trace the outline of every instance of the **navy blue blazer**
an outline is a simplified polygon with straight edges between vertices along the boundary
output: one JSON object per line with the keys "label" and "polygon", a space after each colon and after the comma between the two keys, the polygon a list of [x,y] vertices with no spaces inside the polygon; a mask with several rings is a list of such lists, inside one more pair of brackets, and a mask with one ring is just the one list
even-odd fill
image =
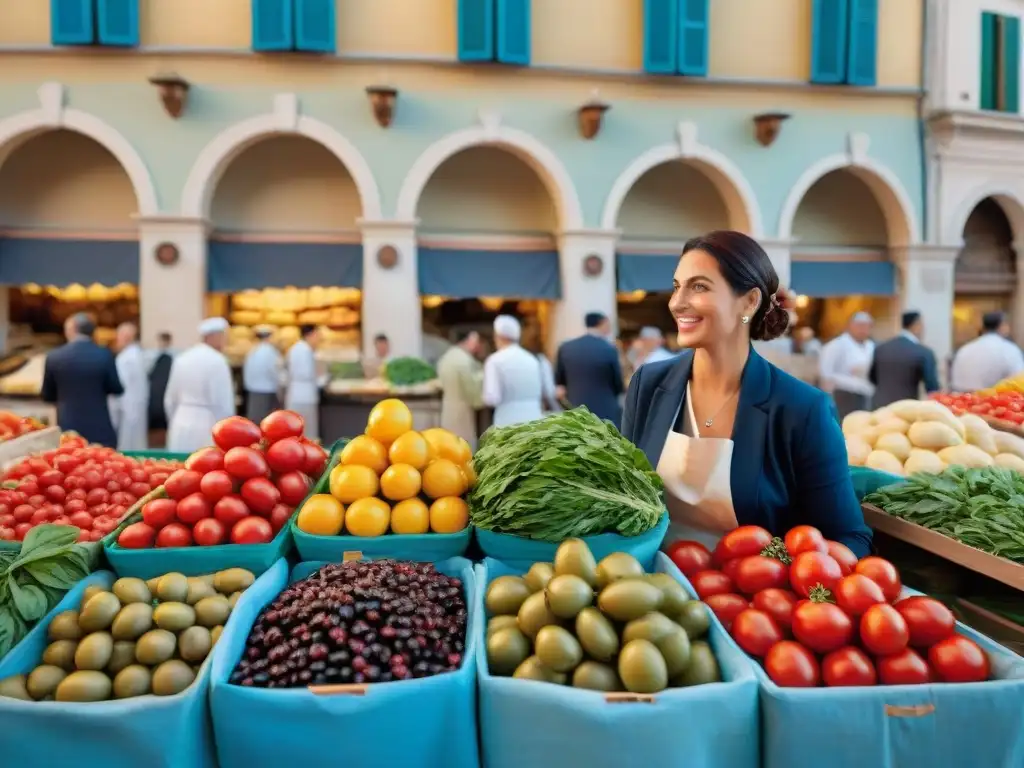
{"label": "navy blue blazer", "polygon": [[554,376],[558,385],[566,387],[566,399],[574,406],[584,405],[600,418],[608,420],[618,426],[621,414],[619,398],[624,389],[622,372],[617,349],[611,342],[591,334],[587,334],[563,343],[558,350]]}
{"label": "navy blue blazer", "polygon": [[[738,524],[760,525],[779,537],[800,523],[817,527],[826,538],[844,543],[859,557],[869,554],[872,532],[866,525],[851,480],[844,440],[832,400],[824,393],[774,367],[751,349],[743,374],[732,436],[735,444],[731,463],[731,491]],[[678,359],[645,364],[634,373],[627,396],[622,431],[657,466],[668,433],[685,398],[694,352],[685,350]]]}
{"label": "navy blue blazer", "polygon": [[113,354],[107,349],[99,346],[89,339],[72,341],[46,355],[41,396],[44,401],[57,405],[57,422],[62,430],[73,430],[91,442],[116,448],[117,436],[110,418],[107,396],[123,394],[124,390],[118,375]]}

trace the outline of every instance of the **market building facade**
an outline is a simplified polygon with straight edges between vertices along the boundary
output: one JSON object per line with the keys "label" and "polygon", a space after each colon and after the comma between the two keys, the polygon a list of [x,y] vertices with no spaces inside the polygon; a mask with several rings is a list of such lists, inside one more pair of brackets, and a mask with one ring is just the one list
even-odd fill
{"label": "market building facade", "polygon": [[579,0],[557,3],[485,0],[178,0],[174,3],[71,0],[27,4],[0,1],[0,225],[0,283],[20,288],[1,295],[0,317],[33,318],[43,305],[102,303],[101,325],[138,315],[145,343],[170,330],[178,347],[194,340],[197,323],[208,311],[228,315],[241,341],[260,322],[292,334],[303,321],[326,325],[337,345],[357,349],[386,333],[396,354],[421,353],[428,338],[508,309],[519,313],[536,343],[550,346],[581,331],[584,312],[604,311],[624,326],[667,322],[664,303],[681,243],[688,237],[723,226],[746,231],[763,241],[783,278],[801,297],[801,318],[829,338],[856,308],[872,309],[888,332],[906,306],[925,310],[931,344],[943,351],[949,304],[935,250],[923,244],[924,161],[920,125],[923,0],[815,2],[724,0]]}

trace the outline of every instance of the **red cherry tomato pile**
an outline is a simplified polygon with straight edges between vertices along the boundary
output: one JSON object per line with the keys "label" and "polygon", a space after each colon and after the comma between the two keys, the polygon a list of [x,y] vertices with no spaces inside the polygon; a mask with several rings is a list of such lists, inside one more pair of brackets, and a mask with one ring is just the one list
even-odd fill
{"label": "red cherry tomato pile", "polygon": [[0,488],[0,540],[21,541],[34,526],[46,523],[75,526],[80,529],[79,541],[97,541],[115,529],[119,521],[135,502],[163,483],[170,474],[181,467],[181,463],[162,460],[140,460],[124,456],[112,449],[89,444],[81,437],[69,433],[64,435],[58,448],[24,459],[4,472],[2,479],[5,484],[17,486]]}
{"label": "red cherry tomato pile", "polygon": [[1024,393],[1017,392],[987,393],[937,393],[930,397],[944,405],[957,415],[972,413],[993,418],[1017,426],[1024,424]]}
{"label": "red cherry tomato pile", "polygon": [[212,431],[214,445],[192,453],[183,468],[169,476],[164,484],[166,497],[149,501],[142,509],[140,521],[126,527],[117,538],[119,546],[130,549],[267,543],[282,529],[308,492],[314,479],[319,478],[327,465],[328,455],[321,446],[303,438],[304,423],[301,416],[291,411],[275,411],[258,424],[237,415],[218,422]]}
{"label": "red cherry tomato pile", "polygon": [[9,411],[0,411],[0,443],[27,434],[45,429],[46,425],[34,418],[24,417]]}
{"label": "red cherry tomato pile", "polygon": [[782,541],[758,526],[742,526],[723,536],[713,553],[694,541],[674,542],[668,554],[692,583],[699,597],[709,606],[743,650],[763,663],[766,672],[777,685],[789,687],[897,685],[945,682],[977,682],[989,679],[990,663],[985,651],[971,639],[956,633],[954,615],[943,603],[924,595],[901,598],[902,584],[897,568],[884,559],[872,556],[858,560],[845,545],[827,540],[812,526],[799,526],[790,530]]}

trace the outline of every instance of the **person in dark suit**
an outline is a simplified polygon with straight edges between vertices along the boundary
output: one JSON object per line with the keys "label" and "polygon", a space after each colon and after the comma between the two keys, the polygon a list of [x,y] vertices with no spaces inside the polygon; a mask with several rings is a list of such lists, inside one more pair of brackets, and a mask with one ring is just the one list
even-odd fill
{"label": "person in dark suit", "polygon": [[869,373],[869,380],[876,386],[871,407],[879,408],[904,399],[919,399],[922,384],[927,393],[937,392],[940,388],[936,360],[933,351],[921,343],[924,329],[921,314],[916,311],[909,311],[902,314],[902,330],[900,334],[876,347]]}
{"label": "person in dark suit", "polygon": [[167,386],[173,361],[171,350],[172,339],[171,334],[165,331],[158,334],[158,352],[149,374],[150,387],[148,408],[149,430],[154,431],[166,431],[168,425],[166,413],[164,407],[164,396]]}
{"label": "person in dark suit", "polygon": [[108,403],[108,396],[124,394],[124,389],[118,375],[112,351],[95,344],[92,337],[96,327],[92,318],[83,312],[72,316],[65,322],[64,329],[68,343],[46,355],[41,395],[44,402],[57,404],[57,422],[61,429],[75,431],[90,442],[116,448],[117,436],[111,421]]}
{"label": "person in dark suit", "polygon": [[562,344],[557,353],[555,376],[558,399],[567,401],[573,406],[585,406],[600,418],[608,420],[618,427],[621,415],[619,398],[625,388],[617,349],[609,339],[610,321],[605,315],[595,312],[585,315],[586,334]]}
{"label": "person in dark suit", "polygon": [[685,350],[677,359],[646,364],[636,370],[627,393],[622,433],[645,453],[663,481],[672,525],[666,543],[676,538],[696,539],[711,548],[723,534],[741,525],[759,525],[778,537],[800,523],[815,526],[828,539],[843,543],[859,557],[869,553],[871,540],[851,481],[845,445],[834,405],[828,395],[772,366],[754,351],[750,341],[777,339],[788,327],[790,302],[766,253],[756,241],[739,232],[719,231],[687,241],[675,272],[669,308],[677,324],[679,346]]}

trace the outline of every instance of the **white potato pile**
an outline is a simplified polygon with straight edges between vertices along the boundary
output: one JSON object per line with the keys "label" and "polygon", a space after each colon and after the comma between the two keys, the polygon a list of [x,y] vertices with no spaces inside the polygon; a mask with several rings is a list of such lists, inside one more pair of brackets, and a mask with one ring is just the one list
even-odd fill
{"label": "white potato pile", "polygon": [[862,466],[902,476],[920,472],[938,473],[951,464],[975,468],[995,465],[1005,467],[1024,473],[1024,439],[993,428],[978,415],[967,414],[957,417],[945,406],[935,401],[902,400],[872,412],[856,411],[846,416],[842,424],[850,466]]}

